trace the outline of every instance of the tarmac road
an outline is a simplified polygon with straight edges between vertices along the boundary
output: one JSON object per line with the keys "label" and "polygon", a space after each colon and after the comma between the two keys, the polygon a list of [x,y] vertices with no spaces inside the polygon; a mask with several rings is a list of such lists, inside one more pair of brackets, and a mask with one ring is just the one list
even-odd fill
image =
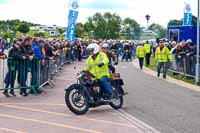
{"label": "tarmac road", "polygon": [[124,110],[130,114],[143,121],[163,133],[200,133],[200,93],[165,81],[151,76],[146,74],[140,70],[135,67],[132,62],[127,63],[122,63],[118,66],[118,70],[121,74],[124,80],[125,84],[125,89],[130,93],[126,97]]}
{"label": "tarmac road", "polygon": [[137,119],[122,111],[118,112],[108,106],[98,107],[100,108],[91,109],[86,115],[80,116],[75,115],[69,111],[65,104],[64,97],[65,92],[64,89],[72,83],[76,83],[75,77],[77,72],[83,68],[83,63],[74,63],[76,64],[67,65],[63,71],[57,76],[55,84],[56,88],[47,88],[45,91],[47,92],[38,96],[30,95],[27,97],[23,97],[19,96],[18,91],[16,93],[18,97],[6,98],[0,93],[0,133],[46,133],[44,132],[53,133],[101,133],[146,133],[151,130],[142,124]]}
{"label": "tarmac road", "polygon": [[91,133],[159,133],[158,131],[165,133],[200,133],[200,93],[196,91],[174,84],[165,81],[146,74],[134,66],[132,62],[125,62],[120,64],[117,68],[124,80],[125,85],[124,88],[129,93],[125,98],[123,109],[118,111],[114,110],[108,106],[99,107],[99,108],[92,109],[86,114],[82,116],[77,116],[70,112],[66,106],[64,100],[64,88],[70,84],[76,82],[75,77],[76,73],[83,67],[83,63],[77,63],[66,66],[64,70],[59,74],[55,83],[56,87],[52,89],[46,89],[46,93],[36,96],[31,95],[25,98],[18,95],[17,97],[7,98],[0,94],[0,133],[42,133],[46,132],[51,133],[83,133],[81,132]]}

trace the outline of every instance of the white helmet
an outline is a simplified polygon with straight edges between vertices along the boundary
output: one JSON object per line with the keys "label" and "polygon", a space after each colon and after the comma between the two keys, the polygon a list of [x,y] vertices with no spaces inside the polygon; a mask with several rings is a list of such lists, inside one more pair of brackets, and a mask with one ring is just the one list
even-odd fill
{"label": "white helmet", "polygon": [[192,43],[192,41],[193,40],[189,39],[185,42],[188,43]]}
{"label": "white helmet", "polygon": [[109,48],[109,44],[108,43],[104,43],[102,46],[102,48],[107,48],[105,49]]}
{"label": "white helmet", "polygon": [[97,54],[100,50],[100,48],[98,44],[94,43],[89,45],[88,44],[87,50],[90,50],[88,51],[93,50],[93,54]]}

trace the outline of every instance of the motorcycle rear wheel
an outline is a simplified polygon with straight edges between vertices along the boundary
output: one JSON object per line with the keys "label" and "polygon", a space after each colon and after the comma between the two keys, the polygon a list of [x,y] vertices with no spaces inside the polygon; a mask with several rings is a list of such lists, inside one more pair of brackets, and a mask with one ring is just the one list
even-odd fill
{"label": "motorcycle rear wheel", "polygon": [[119,95],[114,99],[113,99],[111,103],[110,104],[110,105],[112,108],[118,110],[116,109],[121,109],[123,105],[123,94],[121,94],[120,90],[117,90],[114,86],[113,88],[113,92],[117,94],[114,95]]}

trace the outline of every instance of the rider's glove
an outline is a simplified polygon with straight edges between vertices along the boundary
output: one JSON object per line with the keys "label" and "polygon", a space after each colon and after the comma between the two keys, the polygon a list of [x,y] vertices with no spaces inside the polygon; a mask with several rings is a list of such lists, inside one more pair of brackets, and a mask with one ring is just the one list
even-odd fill
{"label": "rider's glove", "polygon": [[98,63],[97,66],[100,67],[104,66],[104,63]]}

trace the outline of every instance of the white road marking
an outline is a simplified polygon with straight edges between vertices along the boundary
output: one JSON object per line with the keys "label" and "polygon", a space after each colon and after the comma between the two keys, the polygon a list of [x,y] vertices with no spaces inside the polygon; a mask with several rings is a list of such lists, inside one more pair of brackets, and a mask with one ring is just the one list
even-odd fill
{"label": "white road marking", "polygon": [[129,114],[125,111],[121,109],[122,110],[115,110],[120,116],[126,119],[141,130],[145,132],[146,133],[161,133],[159,131],[147,124],[135,117]]}

